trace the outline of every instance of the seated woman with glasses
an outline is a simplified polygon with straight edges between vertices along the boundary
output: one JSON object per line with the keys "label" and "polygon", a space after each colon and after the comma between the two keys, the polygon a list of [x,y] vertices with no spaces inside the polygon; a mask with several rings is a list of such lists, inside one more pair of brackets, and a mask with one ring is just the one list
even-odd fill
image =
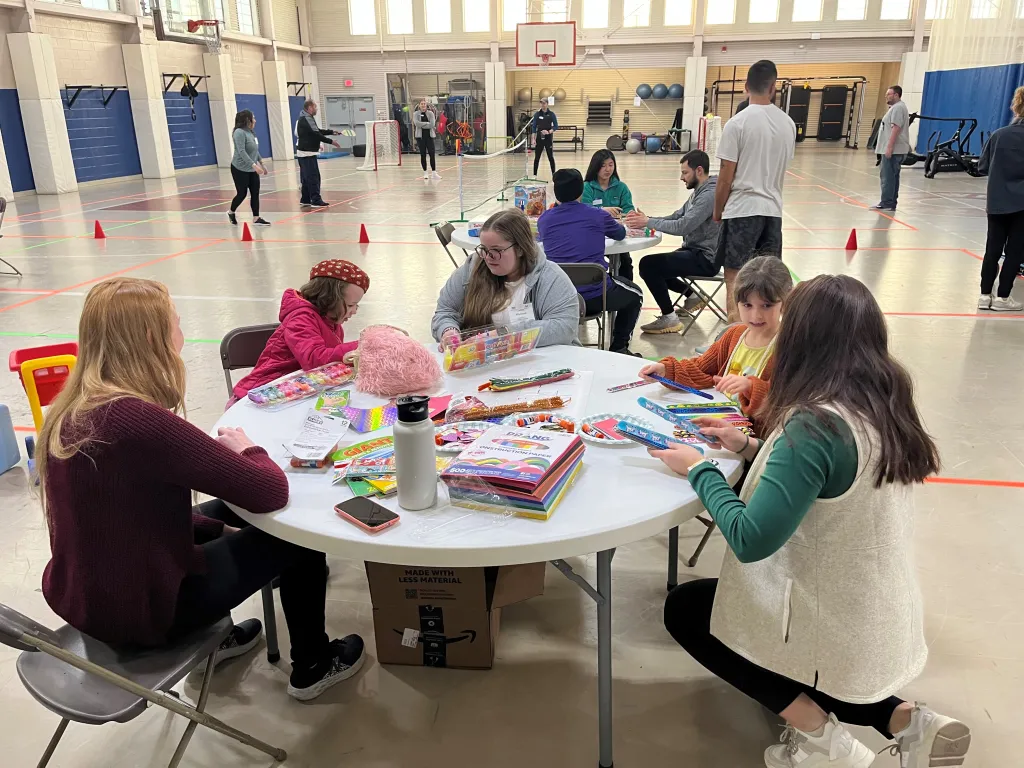
{"label": "seated woman with glasses", "polygon": [[520,210],[514,208],[495,213],[482,226],[480,236],[481,244],[467,261],[453,273],[440,293],[432,323],[433,338],[442,344],[460,339],[462,331],[489,325],[515,328],[536,325],[541,328],[538,346],[578,344],[577,332],[580,316],[578,294],[569,277],[556,264],[549,262],[538,248],[527,218]]}

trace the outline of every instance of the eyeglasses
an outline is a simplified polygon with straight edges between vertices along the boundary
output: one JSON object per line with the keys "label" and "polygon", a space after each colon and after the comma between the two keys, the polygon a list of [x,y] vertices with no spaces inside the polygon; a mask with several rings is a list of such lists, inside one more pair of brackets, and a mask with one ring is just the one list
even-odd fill
{"label": "eyeglasses", "polygon": [[504,253],[514,247],[514,243],[499,249],[489,249],[482,245],[476,247],[475,253],[482,258],[490,257],[495,260],[500,259]]}

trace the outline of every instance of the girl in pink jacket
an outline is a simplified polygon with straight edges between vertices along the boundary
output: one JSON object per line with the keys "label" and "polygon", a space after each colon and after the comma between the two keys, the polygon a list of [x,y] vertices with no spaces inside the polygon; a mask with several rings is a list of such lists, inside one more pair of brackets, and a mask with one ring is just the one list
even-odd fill
{"label": "girl in pink jacket", "polygon": [[359,302],[369,287],[369,277],[361,268],[345,260],[325,260],[312,267],[309,281],[299,289],[287,289],[283,294],[279,316],[280,325],[271,336],[254,369],[234,386],[234,394],[237,399],[244,398],[249,391],[295,371],[307,370],[333,362],[352,363],[358,341],[345,342],[342,324],[356,314]]}

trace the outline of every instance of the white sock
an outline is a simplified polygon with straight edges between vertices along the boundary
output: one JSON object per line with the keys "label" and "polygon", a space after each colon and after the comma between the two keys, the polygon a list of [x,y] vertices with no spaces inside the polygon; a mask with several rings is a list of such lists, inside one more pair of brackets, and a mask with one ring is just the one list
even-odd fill
{"label": "white sock", "polygon": [[828,719],[819,728],[813,731],[803,732],[807,736],[811,738],[819,739],[824,736],[825,732],[826,725],[828,725]]}

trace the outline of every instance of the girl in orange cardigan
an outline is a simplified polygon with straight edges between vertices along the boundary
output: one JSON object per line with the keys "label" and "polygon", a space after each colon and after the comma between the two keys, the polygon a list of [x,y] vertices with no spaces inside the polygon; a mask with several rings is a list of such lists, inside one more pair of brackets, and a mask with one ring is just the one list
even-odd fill
{"label": "girl in orange cardigan", "polygon": [[771,256],[753,258],[740,270],[735,286],[735,297],[743,325],[733,325],[699,357],[688,359],[665,358],[659,362],[644,367],[640,372],[642,377],[652,374],[668,378],[688,386],[700,389],[713,387],[738,402],[744,414],[753,418],[767,395],[773,366],[774,343],[780,324],[782,303],[793,287],[791,273],[779,258]]}

